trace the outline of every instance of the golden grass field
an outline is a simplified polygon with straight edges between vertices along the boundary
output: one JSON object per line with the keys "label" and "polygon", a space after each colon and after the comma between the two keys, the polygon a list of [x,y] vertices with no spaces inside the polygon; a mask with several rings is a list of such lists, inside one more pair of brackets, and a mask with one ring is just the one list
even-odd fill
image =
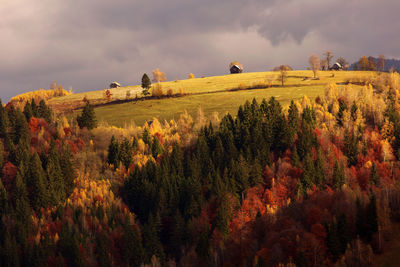
{"label": "golden grass field", "polygon": [[[319,80],[314,80],[312,71],[288,71],[285,86],[281,88],[279,78],[279,72],[260,72],[236,74],[165,82],[161,83],[164,94],[170,89],[174,95],[183,91],[184,96],[158,99],[141,99],[141,85],[130,86],[111,89],[112,101],[119,100],[125,100],[127,90],[131,92],[132,101],[120,104],[111,104],[100,106],[95,109],[98,121],[107,123],[116,126],[123,126],[132,122],[140,126],[146,121],[155,117],[161,120],[177,119],[184,109],[194,116],[200,107],[207,116],[214,112],[218,112],[220,116],[228,112],[235,114],[239,106],[247,100],[251,101],[254,97],[260,101],[264,98],[269,98],[273,96],[284,105],[289,104],[292,99],[301,99],[304,95],[312,99],[323,94],[327,84],[332,83],[340,84],[352,80],[361,80],[365,77],[371,77],[372,72],[358,71],[319,71]],[[104,90],[74,94],[51,99],[49,103],[56,109],[63,110],[80,107],[84,104],[82,100],[85,96],[92,103],[106,103]],[[135,101],[136,93],[139,99]]]}

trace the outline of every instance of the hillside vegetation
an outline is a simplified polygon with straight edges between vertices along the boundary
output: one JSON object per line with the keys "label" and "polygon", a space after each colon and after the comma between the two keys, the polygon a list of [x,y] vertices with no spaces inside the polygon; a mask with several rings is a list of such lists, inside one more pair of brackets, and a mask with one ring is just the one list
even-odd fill
{"label": "hillside vegetation", "polygon": [[[312,99],[323,93],[327,84],[332,83],[343,84],[350,81],[358,83],[376,76],[375,72],[355,71],[320,71],[318,80],[312,79],[313,75],[312,71],[288,71],[284,87],[281,87],[280,72],[265,72],[247,73],[173,81],[160,83],[163,95],[167,96],[169,90],[172,97],[167,99],[147,99],[143,101],[137,101],[136,96],[140,99],[142,98],[141,92],[142,88],[138,85],[110,89],[112,96],[111,104],[107,102],[104,91],[91,91],[52,99],[48,102],[53,108],[60,111],[83,107],[84,103],[81,99],[85,98],[93,104],[108,104],[96,108],[96,113],[101,120],[111,125],[120,126],[133,122],[139,125],[156,117],[162,120],[169,120],[177,117],[186,109],[193,117],[197,114],[198,109],[201,108],[206,116],[217,111],[221,116],[227,112],[233,113],[243,101],[255,98],[259,100],[273,96],[285,106],[293,99],[299,99],[306,95]],[[113,105],[112,101],[127,101],[127,103]],[[126,95],[127,91],[131,92],[128,100]]]}
{"label": "hillside vegetation", "polygon": [[[155,119],[149,124],[119,128],[98,123],[93,107],[88,101],[77,119],[53,113],[43,100],[26,102],[23,111],[11,104],[0,107],[0,266],[272,266],[371,266],[388,261],[377,258],[377,254],[395,255],[390,251],[398,248],[393,232],[400,220],[400,74],[372,75],[366,80],[353,80],[347,85],[328,84],[315,100],[304,97],[285,108],[274,98],[244,101],[232,115],[194,118],[184,112],[177,119],[164,122]],[[193,94],[159,101],[176,101],[204,95],[229,95],[299,87],[289,86],[280,88],[228,91],[199,95]]]}

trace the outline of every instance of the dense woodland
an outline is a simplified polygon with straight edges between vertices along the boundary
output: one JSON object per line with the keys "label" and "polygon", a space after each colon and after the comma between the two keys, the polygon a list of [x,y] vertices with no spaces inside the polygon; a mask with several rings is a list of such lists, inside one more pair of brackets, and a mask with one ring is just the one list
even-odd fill
{"label": "dense woodland", "polygon": [[177,266],[330,266],[370,266],[374,261],[374,255],[385,252],[387,242],[400,219],[400,75],[393,73],[375,83],[368,83],[360,90],[347,85],[328,84],[325,94],[312,101],[305,97],[285,108],[275,99],[247,102],[239,108],[237,114],[207,119],[201,113],[194,119],[184,112],[177,121],[161,123],[156,119],[141,127],[118,128],[98,125],[89,101],[77,119],[69,119],[53,113],[44,101],[27,100],[21,109],[12,105],[0,106],[0,165],[1,169],[0,196],[0,266],[7,266]]}

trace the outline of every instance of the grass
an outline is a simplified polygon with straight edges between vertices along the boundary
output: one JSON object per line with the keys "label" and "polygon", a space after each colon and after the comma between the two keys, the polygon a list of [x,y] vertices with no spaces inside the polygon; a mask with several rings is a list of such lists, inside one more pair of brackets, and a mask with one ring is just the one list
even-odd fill
{"label": "grass", "polygon": [[[284,105],[289,104],[292,99],[299,99],[305,95],[310,98],[322,95],[328,83],[343,83],[355,77],[370,76],[372,72],[342,71],[337,72],[327,71],[319,71],[319,80],[312,79],[312,71],[289,71],[284,87],[279,87],[279,72],[263,72],[247,73],[172,81],[161,83],[164,93],[171,89],[174,94],[179,94],[181,87],[186,95],[181,97],[135,101],[119,104],[100,106],[95,109],[98,120],[106,122],[111,125],[122,126],[133,121],[138,125],[142,125],[146,121],[155,117],[161,120],[177,119],[185,109],[194,117],[200,107],[207,116],[216,111],[221,115],[227,113],[236,114],[238,107],[246,101],[255,98],[260,101],[264,98],[269,98],[273,96]],[[48,102],[54,106],[61,105],[60,109],[75,108],[83,105],[82,100],[85,96],[94,103],[104,102],[104,90],[80,93],[52,99]],[[127,90],[131,90],[131,97],[140,96],[141,87],[137,85],[111,89],[113,100],[125,99]],[[245,89],[251,87],[267,87],[268,83],[273,87],[251,90],[229,91],[240,88]]]}

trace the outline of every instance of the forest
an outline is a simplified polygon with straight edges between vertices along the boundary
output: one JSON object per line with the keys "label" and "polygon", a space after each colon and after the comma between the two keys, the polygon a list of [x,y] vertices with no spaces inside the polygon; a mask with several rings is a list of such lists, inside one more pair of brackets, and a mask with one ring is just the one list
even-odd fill
{"label": "forest", "polygon": [[305,97],[284,107],[274,98],[242,103],[235,115],[207,118],[201,112],[193,119],[186,111],[176,120],[161,122],[155,119],[142,126],[112,127],[97,123],[92,106],[87,101],[81,115],[72,119],[53,112],[43,99],[26,99],[20,107],[0,104],[0,266],[340,266],[372,266],[375,256],[384,253],[400,220],[400,74],[392,73],[383,78],[360,86],[329,84],[324,94],[312,100]]}

